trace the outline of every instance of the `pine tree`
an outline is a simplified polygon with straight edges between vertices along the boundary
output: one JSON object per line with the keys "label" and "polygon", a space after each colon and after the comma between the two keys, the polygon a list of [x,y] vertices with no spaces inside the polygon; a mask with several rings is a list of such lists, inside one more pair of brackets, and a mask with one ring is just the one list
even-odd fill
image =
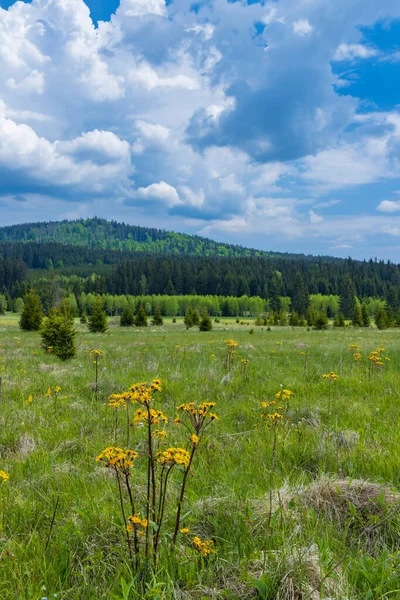
{"label": "pine tree", "polygon": [[314,307],[310,306],[309,306],[306,317],[307,323],[308,326],[313,327],[315,324],[316,319],[317,315],[315,310]]}
{"label": "pine tree", "polygon": [[189,305],[186,309],[185,313],[184,322],[186,326],[186,329],[193,327],[193,314],[192,307]]}
{"label": "pine tree", "polygon": [[381,330],[387,328],[387,318],[385,309],[381,307],[377,307],[379,308],[376,310],[375,319],[375,323],[377,328]]}
{"label": "pine tree", "polygon": [[395,326],[395,320],[396,320],[394,311],[392,307],[387,305],[385,311],[386,315],[386,319],[387,327],[391,328]]}
{"label": "pine tree", "polygon": [[363,327],[370,327],[370,317],[368,311],[368,309],[366,303],[362,303],[361,308],[362,319],[363,323]]}
{"label": "pine tree", "polygon": [[71,314],[69,306],[66,300],[62,300],[60,307],[51,309],[48,316],[44,321],[41,330],[42,346],[45,350],[50,352],[63,360],[69,359],[75,356],[76,352],[75,343],[75,338],[76,332],[74,329],[74,320]]}
{"label": "pine tree", "polygon": [[86,312],[82,312],[80,318],[80,323],[85,324],[87,324],[87,316]]}
{"label": "pine tree", "polygon": [[195,308],[193,309],[192,310],[192,316],[193,324],[194,326],[198,326],[200,321],[197,309]]}
{"label": "pine tree", "polygon": [[328,326],[328,318],[325,310],[321,309],[317,314],[314,323],[314,328],[318,330],[326,330]]}
{"label": "pine tree", "polygon": [[92,308],[92,312],[88,319],[87,325],[90,332],[95,333],[104,333],[108,329],[106,312],[103,310],[103,306],[101,297],[97,296],[94,300]]}
{"label": "pine tree", "polygon": [[352,319],[354,318],[354,309],[355,289],[354,284],[352,280],[348,274],[345,274],[343,278],[342,287],[340,297],[340,311],[345,318]]}
{"label": "pine tree", "polygon": [[148,325],[147,319],[147,315],[143,304],[140,304],[138,308],[134,319],[134,323],[136,327],[144,327]]}
{"label": "pine tree", "polygon": [[24,298],[24,306],[22,310],[20,319],[19,324],[21,329],[28,331],[39,331],[42,323],[43,315],[41,302],[39,297],[35,291],[31,290]]}
{"label": "pine tree", "polygon": [[160,307],[158,304],[155,309],[154,315],[152,319],[152,325],[157,326],[162,326],[163,324],[163,320]]}
{"label": "pine tree", "polygon": [[281,302],[280,298],[282,286],[280,277],[278,276],[277,272],[274,272],[269,283],[269,303],[270,307],[273,312],[278,312],[281,308]]}
{"label": "pine tree", "polygon": [[292,310],[289,320],[289,325],[293,327],[299,325],[299,318],[298,313],[294,310]]}
{"label": "pine tree", "polygon": [[292,301],[292,309],[300,316],[306,317],[309,302],[309,298],[301,273],[298,271],[295,278],[293,294]]}
{"label": "pine tree", "polygon": [[355,327],[363,327],[364,325],[361,308],[358,298],[354,298],[353,307],[353,316],[352,325]]}
{"label": "pine tree", "polygon": [[128,303],[124,308],[120,317],[120,326],[125,327],[133,326],[134,322],[134,315],[131,307]]}
{"label": "pine tree", "polygon": [[212,323],[206,308],[203,308],[202,312],[202,316],[201,319],[199,323],[199,330],[202,331],[211,331],[212,329]]}

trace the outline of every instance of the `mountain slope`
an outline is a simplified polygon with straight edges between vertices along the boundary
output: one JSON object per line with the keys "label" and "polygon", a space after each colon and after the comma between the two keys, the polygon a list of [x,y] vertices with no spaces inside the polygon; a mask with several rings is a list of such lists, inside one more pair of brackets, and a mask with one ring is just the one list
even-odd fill
{"label": "mountain slope", "polygon": [[[270,257],[277,256],[304,257],[304,255],[286,254],[251,249],[236,245],[217,242],[213,240],[193,235],[177,233],[151,228],[129,225],[94,217],[90,219],[83,220],[52,222],[43,222],[0,227],[0,242],[45,243],[53,242],[65,245],[82,246],[90,248],[101,248],[105,250],[112,250],[158,254],[170,254],[190,256],[211,256],[242,257],[259,256]],[[327,256],[325,260],[337,260]]]}

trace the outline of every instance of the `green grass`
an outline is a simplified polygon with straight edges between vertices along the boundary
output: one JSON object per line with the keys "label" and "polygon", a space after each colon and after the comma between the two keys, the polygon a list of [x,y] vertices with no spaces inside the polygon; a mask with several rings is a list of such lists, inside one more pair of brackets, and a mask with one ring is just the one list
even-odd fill
{"label": "green grass", "polygon": [[[392,496],[386,504],[378,486],[385,486],[394,492],[400,488],[399,449],[400,350],[397,331],[357,330],[350,328],[322,332],[285,328],[256,328],[223,318],[212,332],[186,331],[181,317],[175,325],[169,318],[161,328],[125,329],[112,319],[107,334],[91,334],[77,321],[77,358],[64,363],[41,350],[39,334],[20,332],[16,315],[0,316],[0,374],[3,392],[0,407],[0,469],[10,473],[10,480],[0,486],[0,596],[3,600],[52,598],[76,600],[152,598],[251,598],[258,586],[260,598],[305,599],[314,587],[320,588],[310,598],[392,599],[400,597],[399,517]],[[156,573],[148,573],[141,588],[130,568],[114,478],[95,458],[107,446],[113,444],[115,413],[107,407],[108,395],[127,389],[132,383],[157,377],[163,381],[163,392],[155,402],[173,421],[176,406],[184,402],[214,400],[220,420],[213,423],[197,453],[186,496],[184,525],[195,535],[215,541],[216,555],[200,562],[190,544],[190,536],[171,551],[165,538]],[[273,505],[271,525],[266,537],[266,526],[269,509],[269,469],[272,433],[260,422],[260,401],[272,400],[282,385],[295,393],[288,409],[289,421],[278,431],[278,448],[273,479]],[[374,500],[361,502],[348,481],[365,480],[378,485]],[[227,378],[222,361],[227,337],[240,343],[233,371]],[[100,399],[96,401],[94,390],[94,364],[87,354],[91,348],[101,349],[105,356],[100,361]],[[369,374],[367,355],[378,346],[384,346],[386,359],[380,372]],[[183,430],[169,423],[170,445],[184,444]],[[144,447],[143,432],[136,427],[131,430],[132,447]],[[137,491],[140,495],[145,475],[144,463],[135,467]],[[364,361],[355,363],[348,345],[358,343]],[[121,414],[116,444],[125,445],[125,423]],[[337,382],[329,383],[321,376],[332,370],[340,376]],[[57,399],[46,397],[47,389],[61,386]],[[123,581],[133,584],[130,592],[123,593]],[[168,500],[168,511],[175,505],[174,492]],[[244,376],[241,358],[250,359]],[[333,413],[328,417],[329,393]]]}

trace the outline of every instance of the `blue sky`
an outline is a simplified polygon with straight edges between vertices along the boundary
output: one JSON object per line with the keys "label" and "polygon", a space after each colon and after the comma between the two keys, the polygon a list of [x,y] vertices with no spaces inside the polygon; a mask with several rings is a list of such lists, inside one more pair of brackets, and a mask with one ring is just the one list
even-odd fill
{"label": "blue sky", "polygon": [[0,1],[0,224],[97,216],[202,235],[264,249],[367,258],[375,256],[400,263],[400,3],[396,0],[298,0],[250,1],[206,0],[196,3],[186,0],[35,0],[29,2]]}

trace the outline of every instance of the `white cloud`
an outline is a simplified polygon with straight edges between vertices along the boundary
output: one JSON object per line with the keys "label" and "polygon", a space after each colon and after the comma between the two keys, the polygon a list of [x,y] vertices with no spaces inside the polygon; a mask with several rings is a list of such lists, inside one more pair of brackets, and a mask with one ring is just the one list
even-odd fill
{"label": "white cloud", "polygon": [[385,201],[381,201],[379,205],[377,206],[377,210],[381,211],[382,212],[391,213],[400,211],[400,201],[393,201],[383,200]]}
{"label": "white cloud", "polygon": [[342,43],[336,50],[333,57],[333,60],[338,61],[342,61],[358,59],[366,59],[377,55],[378,53],[376,49],[360,44],[352,44]]}
{"label": "white cloud", "polygon": [[181,200],[180,199],[177,191],[175,188],[164,181],[160,181],[162,182],[152,184],[147,187],[140,187],[137,192],[138,197],[145,199],[149,199],[158,200],[166,204],[166,206],[171,207],[181,204]]}
{"label": "white cloud", "polygon": [[117,16],[123,15],[125,17],[142,17],[150,15],[157,16],[166,16],[165,0],[121,0],[117,12]]}
{"label": "white cloud", "polygon": [[309,210],[309,217],[310,223],[314,224],[323,222],[324,220],[324,218],[313,211],[314,210]]}
{"label": "white cloud", "polygon": [[301,19],[299,20],[294,22],[293,25],[293,30],[295,34],[301,36],[305,36],[311,34],[313,28],[307,19]]}

